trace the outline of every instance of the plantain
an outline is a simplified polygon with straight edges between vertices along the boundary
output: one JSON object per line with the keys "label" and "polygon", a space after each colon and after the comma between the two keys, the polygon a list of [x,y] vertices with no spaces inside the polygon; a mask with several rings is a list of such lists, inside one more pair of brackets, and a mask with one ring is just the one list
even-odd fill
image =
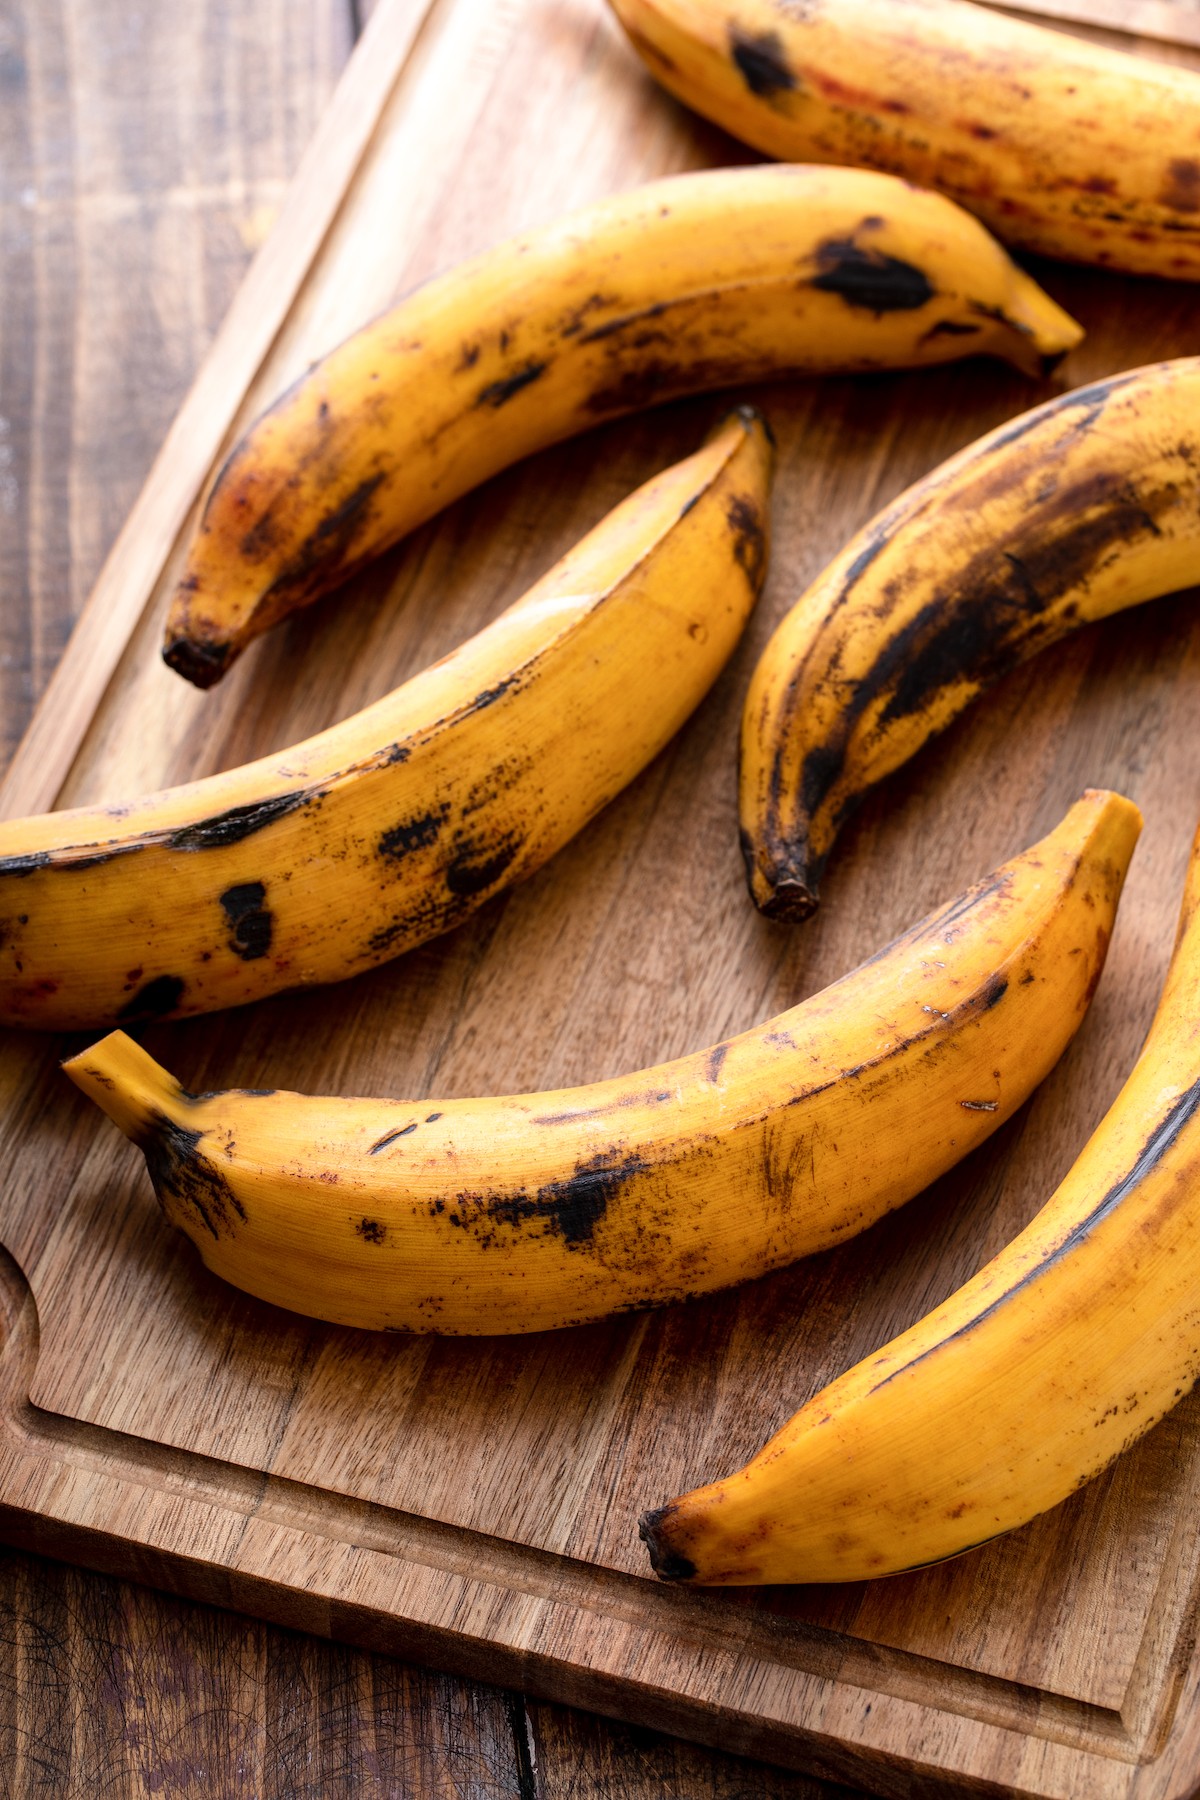
{"label": "plantain", "polygon": [[1086,623],[1200,580],[1200,359],[1184,359],[1134,370],[1067,394],[1007,423],[942,464],[873,519],[827,567],[779,624],[754,671],[743,710],[739,785],[742,844],[752,899],[769,916],[803,920],[818,904],[820,879],[838,831],[872,786],[901,765],[988,686],[1032,654]]}
{"label": "plantain", "polygon": [[302,1313],[361,1327],[460,1334],[525,1332],[564,1326],[691,1297],[756,1276],[854,1236],[954,1164],[1009,1117],[1050,1069],[1082,1019],[1099,976],[1125,871],[1141,822],[1135,806],[1111,793],[1088,793],[1046,839],[928,918],[841,981],[755,1029],[675,1062],[582,1088],[489,1099],[391,1101],[234,1092],[191,1096],[124,1033],[114,1033],[64,1065],[69,1075],[143,1151],[161,1205],[215,1273],[258,1297]]}
{"label": "plantain", "polygon": [[1145,274],[1195,280],[1200,273],[1200,76],[1189,70],[1132,56],[954,0],[610,0],[633,45],[665,89],[748,144],[785,160],[859,164],[892,172],[956,199],[991,226],[1005,242],[1050,255]]}
{"label": "plantain", "polygon": [[766,565],[772,450],[763,418],[747,407],[728,417],[699,452],[647,483],[618,507],[503,615],[452,654],[355,716],[284,753],[122,806],[88,808],[0,825],[0,1022],[58,1028],[211,1011],[302,984],[333,981],[387,960],[460,922],[489,897],[542,865],[651,759],[694,709],[728,659],[759,591]]}
{"label": "plantain", "polygon": [[1009,1246],[925,1318],[815,1395],[743,1470],[646,1515],[641,1525],[655,1568],[664,1579],[713,1583],[848,1581],[907,1570],[959,1554],[1048,1510],[1091,1479],[1144,1434],[1193,1387],[1200,1364],[1200,835],[1192,849],[1179,933],[1162,997],[1141,1056],[1112,1106],[1053,1196]]}
{"label": "plantain", "polygon": [[459,495],[529,453],[598,423],[680,394],[791,371],[858,370],[939,363],[975,352],[1002,356],[1030,374],[1044,369],[1078,341],[1082,332],[970,217],[942,199],[870,172],[792,168],[747,168],[687,174],[660,181],[504,244],[421,287],[323,359],[265,413],[234,448],[208,496],[167,621],[164,654],[169,665],[202,687],[214,683],[252,638],[321,594]]}

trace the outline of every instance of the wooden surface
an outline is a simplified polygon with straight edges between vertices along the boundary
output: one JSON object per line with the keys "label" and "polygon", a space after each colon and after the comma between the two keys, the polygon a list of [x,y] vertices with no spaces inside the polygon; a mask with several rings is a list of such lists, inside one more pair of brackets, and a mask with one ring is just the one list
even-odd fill
{"label": "wooden surface", "polygon": [[[871,804],[844,840],[819,922],[789,934],[753,917],[742,894],[733,829],[732,756],[740,692],[772,619],[872,510],[942,456],[1043,395],[1003,369],[966,366],[929,375],[799,384],[758,393],[782,440],[773,576],[750,640],[679,743],[547,870],[458,933],[354,985],[147,1035],[190,1087],[273,1084],[363,1092],[460,1093],[588,1079],[706,1042],[817,987],[1050,824],[1085,783],[1112,783],[1139,799],[1148,817],[1104,986],[1080,1039],[1028,1110],[983,1154],[859,1244],[736,1294],[656,1317],[502,1346],[382,1342],[295,1321],[222,1290],[164,1230],[134,1158],[60,1082],[53,1045],[9,1038],[0,1047],[6,1240],[37,1304],[13,1313],[7,1345],[6,1497],[10,1535],[324,1630],[422,1649],[447,1661],[902,1793],[915,1791],[909,1768],[982,1769],[1006,1792],[1168,1794],[1200,1767],[1190,1656],[1200,1409],[1189,1401],[1107,1476],[1043,1521],[947,1568],[870,1588],[719,1597],[673,1595],[649,1582],[632,1527],[640,1508],[740,1460],[817,1385],[947,1291],[1034,1211],[1123,1077],[1147,1021],[1165,962],[1200,781],[1200,636],[1187,598],[1112,623],[1015,676]],[[647,174],[739,154],[651,89],[596,5],[439,0],[418,23],[394,0],[379,20],[402,69],[378,136],[267,354],[255,395],[269,393],[394,289],[509,230]],[[440,654],[518,591],[626,488],[692,444],[718,404],[698,400],[610,429],[501,478],[428,527],[359,587],[256,649],[216,695],[190,696],[156,664],[154,605],[118,654],[64,791],[80,799],[205,770],[292,740]],[[1200,347],[1192,291],[1048,269],[1046,283],[1090,328],[1067,381]],[[196,483],[220,448],[198,431],[176,443],[150,516],[159,552],[171,543],[182,465]],[[217,440],[239,346],[227,335],[194,416]],[[118,361],[102,379],[90,455],[129,379]],[[29,567],[62,545],[52,509],[31,516]],[[554,1780],[508,1730],[517,1783]],[[9,792],[17,800],[46,779],[45,758],[27,758]],[[47,380],[63,366],[50,352],[12,363]],[[53,453],[32,451],[28,494]],[[123,590],[113,600],[136,618],[143,595]],[[5,1299],[20,1309],[24,1286],[10,1270]]]}
{"label": "wooden surface", "polygon": [[[121,0],[3,0],[0,20],[0,454],[0,772],[8,762],[86,596],[255,251],[260,247],[349,50],[354,22],[348,0],[199,0],[187,9],[157,5],[131,11]],[[0,1788],[6,1800],[180,1800],[633,1800],[825,1800],[828,1785],[278,1627],[11,1549],[0,1554]]]}

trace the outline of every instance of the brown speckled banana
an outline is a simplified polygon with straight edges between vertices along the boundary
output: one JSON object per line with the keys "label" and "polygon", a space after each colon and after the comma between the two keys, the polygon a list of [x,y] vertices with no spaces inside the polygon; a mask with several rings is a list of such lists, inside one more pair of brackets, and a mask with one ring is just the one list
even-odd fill
{"label": "brown speckled banana", "polygon": [[1189,279],[1200,277],[1200,76],[1188,69],[1135,57],[955,0],[642,0],[610,0],[651,73],[673,94],[750,145],[786,160],[859,164],[894,172],[957,199],[1010,243],[1055,256],[1142,273]]}
{"label": "brown speckled banana", "polygon": [[817,906],[819,881],[837,833],[864,795],[955,718],[981,691],[1033,653],[1080,626],[1200,580],[1200,359],[1184,359],[1126,373],[1058,398],[1002,426],[941,465],[886,508],[828,566],[776,628],[753,674],[743,713],[739,774],[742,841],[751,893],[759,908],[774,917],[801,920]]}
{"label": "brown speckled banana", "polygon": [[347,1325],[449,1333],[513,1333],[553,1328],[679,1300],[742,1281],[852,1237],[953,1165],[1008,1118],[1051,1068],[1082,1019],[1100,972],[1127,863],[1141,825],[1136,807],[1114,794],[1088,793],[1050,836],[914,928],[843,980],[754,1030],[673,1063],[581,1088],[500,1098],[397,1102],[232,1091],[192,1097],[125,1034],[114,1033],[65,1065],[72,1078],[142,1149],[165,1215],[191,1238],[210,1269],[240,1288],[284,1307]]}
{"label": "brown speckled banana", "polygon": [[864,370],[939,363],[976,352],[1002,356],[1032,374],[1077,343],[1081,331],[1008,257],[977,221],[942,198],[868,171],[768,167],[699,172],[657,182],[510,241],[426,284],[329,354],[263,415],[234,449],[209,495],[167,623],[164,653],[170,665],[202,687],[215,681],[252,638],[328,589],[452,500],[519,458],[597,423],[684,393],[792,371]]}
{"label": "brown speckled banana", "polygon": [[849,1581],[906,1570],[958,1554],[1047,1510],[1097,1474],[1182,1399],[1200,1375],[1200,837],[1193,848],[1177,945],[1158,1010],[1141,1057],[1109,1111],[1046,1206],[1005,1250],[925,1318],[814,1396],[742,1471],[645,1516],[642,1528],[658,1573],[667,1579],[714,1583]]}
{"label": "brown speckled banana", "polygon": [[211,1011],[299,985],[336,980],[389,959],[455,925],[491,896],[541,866],[657,753],[705,695],[738,640],[765,573],[772,451],[762,417],[748,408],[730,415],[699,452],[650,481],[618,507],[503,615],[452,654],[360,713],[302,744],[252,764],[114,808],[88,808],[0,825],[0,1022],[55,1028]]}

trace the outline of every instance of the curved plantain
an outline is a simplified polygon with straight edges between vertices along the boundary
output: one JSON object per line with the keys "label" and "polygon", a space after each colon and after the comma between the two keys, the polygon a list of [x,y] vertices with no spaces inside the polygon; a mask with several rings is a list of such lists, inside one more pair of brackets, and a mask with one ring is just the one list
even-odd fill
{"label": "curved plantain", "polygon": [[925,920],[843,980],[754,1030],[673,1063],[581,1088],[503,1098],[397,1102],[229,1092],[193,1097],[123,1033],[113,1034],[64,1065],[72,1078],[143,1150],[160,1203],[214,1272],[256,1296],[305,1314],[360,1327],[453,1333],[527,1332],[588,1322],[616,1312],[676,1301],[742,1281],[854,1236],[954,1164],[1009,1117],[1050,1069],[1081,1021],[1098,980],[1128,859],[1141,826],[1136,807],[1114,794],[1088,793],[1049,837]]}
{"label": "curved plantain", "polygon": [[654,76],[668,91],[748,144],[785,160],[859,164],[892,172],[949,195],[984,220],[1004,241],[1045,254],[1146,274],[1186,279],[1200,277],[1200,76],[1191,70],[1114,51],[958,0],[642,0],[611,0],[615,13]]}
{"label": "curved plantain", "polygon": [[1048,1510],[1092,1478],[1180,1401],[1200,1373],[1200,836],[1194,844],[1176,950],[1146,1045],[1130,1077],[1055,1194],[1010,1245],[925,1318],[814,1396],[742,1471],[645,1516],[641,1527],[657,1571],[666,1579],[714,1583],[849,1581],[906,1570],[959,1554]]}
{"label": "curved plantain", "polygon": [[0,1022],[53,1028],[212,1011],[302,984],[333,981],[383,962],[457,924],[489,897],[543,865],[661,749],[706,693],[737,642],[765,575],[772,450],[761,415],[746,407],[727,418],[698,453],[654,478],[621,504],[502,616],[450,655],[357,715],[281,754],[122,806],[88,808],[0,825]]}
{"label": "curved plantain", "polygon": [[1081,330],[1024,274],[976,221],[942,198],[868,171],[767,167],[692,173],[653,183],[500,246],[426,284],[329,354],[268,410],[234,448],[208,497],[167,622],[164,655],[174,668],[202,687],[214,683],[251,639],[328,589],[458,496],[525,455],[600,422],[685,393],[788,372],[854,370],[939,363],[975,352],[997,355],[1034,374],[1079,341]]}
{"label": "curved plantain", "polygon": [[817,907],[819,881],[838,831],[871,787],[908,760],[981,692],[1024,659],[1082,625],[1200,580],[1200,359],[1185,359],[1136,370],[1067,394],[1000,427],[935,469],[873,519],[820,575],[777,627],[752,675],[742,719],[739,786],[742,843],[751,895],[762,912],[783,919],[804,919]]}

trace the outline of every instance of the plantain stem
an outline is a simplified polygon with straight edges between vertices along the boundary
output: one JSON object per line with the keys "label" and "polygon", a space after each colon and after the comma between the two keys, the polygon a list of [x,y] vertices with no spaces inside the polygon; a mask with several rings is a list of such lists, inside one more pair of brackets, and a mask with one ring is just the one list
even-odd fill
{"label": "plantain stem", "polygon": [[63,1070],[85,1094],[95,1101],[126,1136],[141,1146],[150,1134],[152,1120],[169,1111],[182,1092],[181,1085],[126,1033],[116,1030],[85,1051],[62,1063]]}

